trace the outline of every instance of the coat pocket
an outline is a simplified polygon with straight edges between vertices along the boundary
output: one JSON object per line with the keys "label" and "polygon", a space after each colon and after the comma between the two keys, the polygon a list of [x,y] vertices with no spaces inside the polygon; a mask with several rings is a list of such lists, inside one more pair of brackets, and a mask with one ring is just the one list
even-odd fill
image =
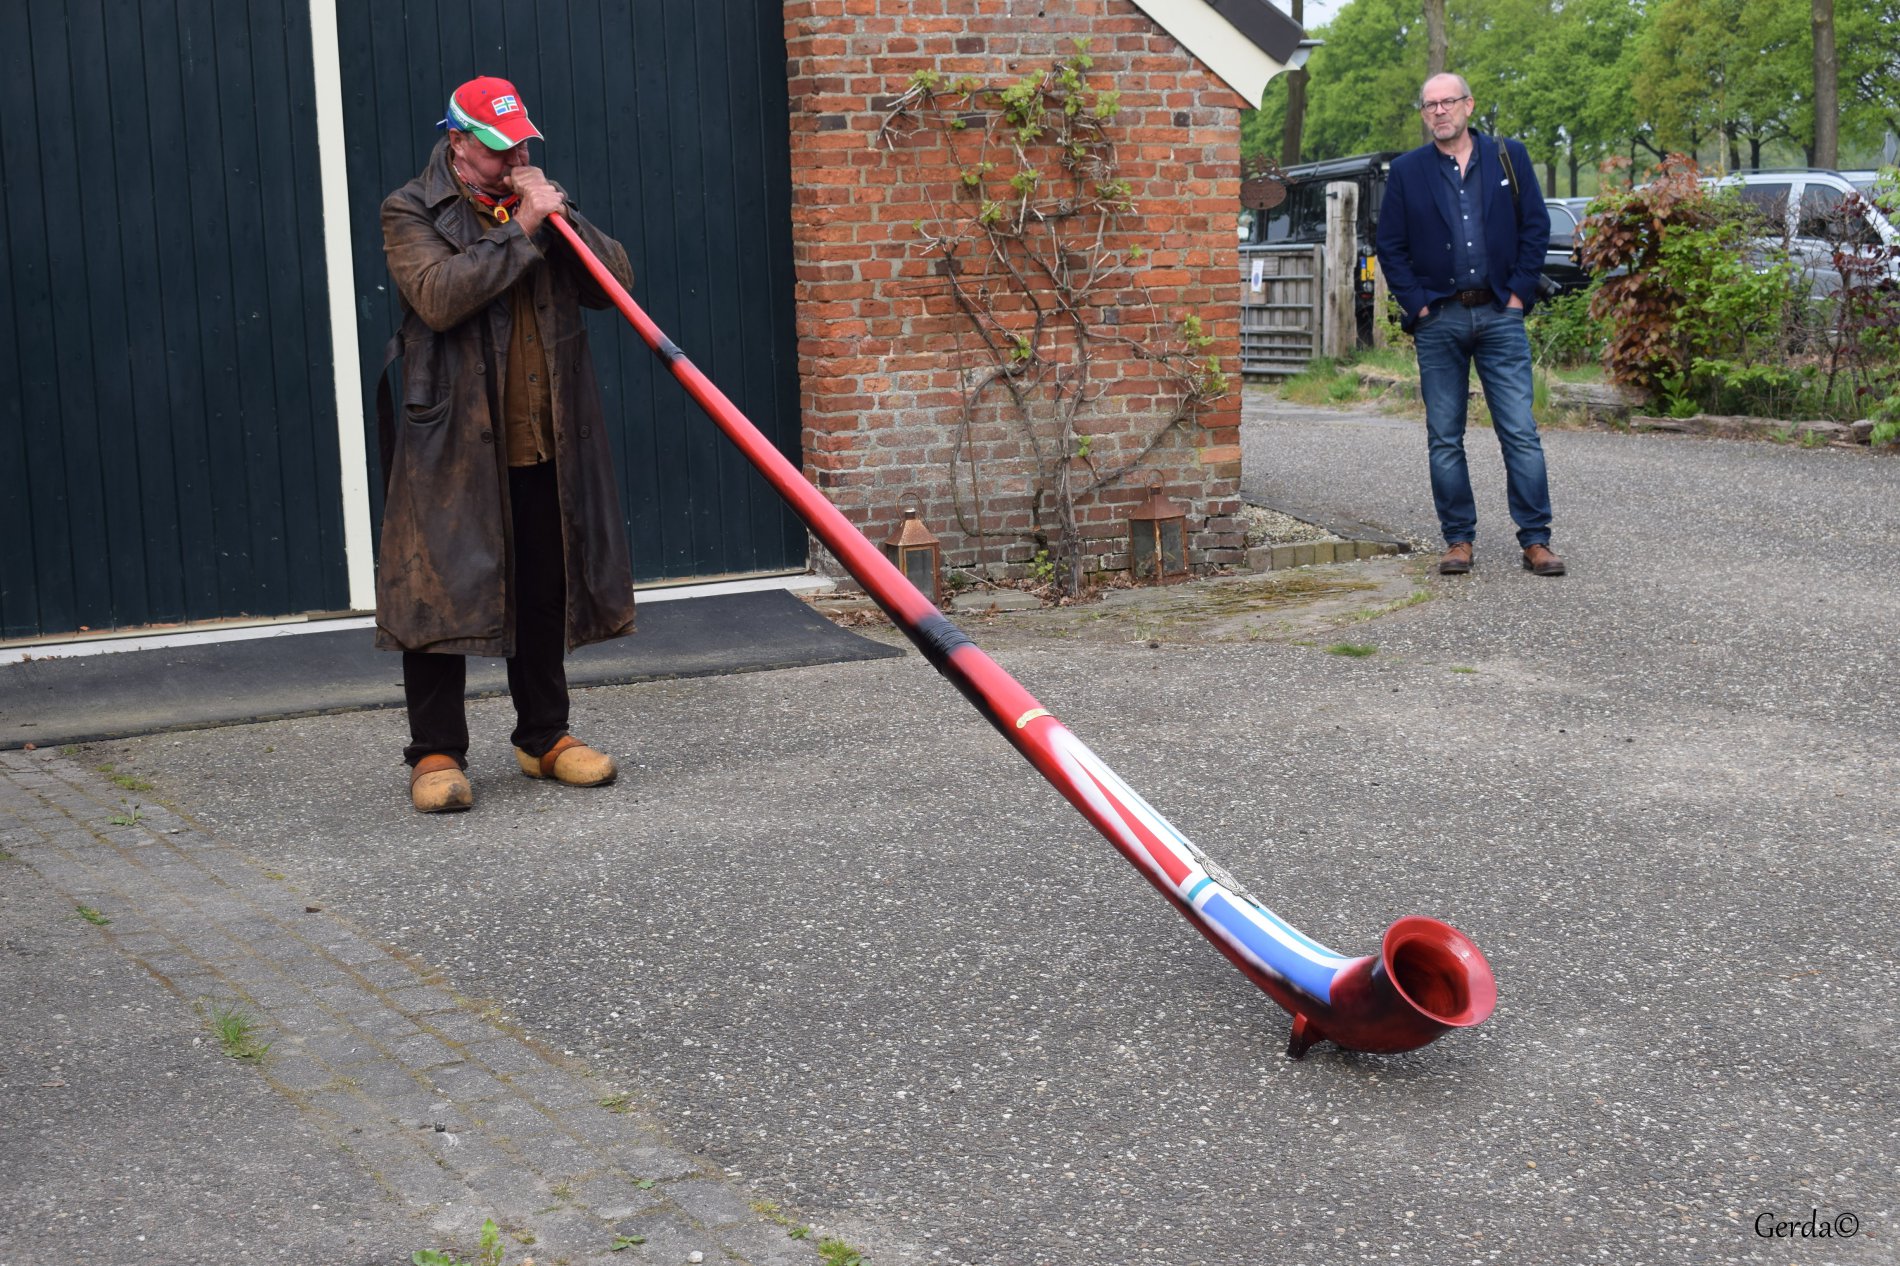
{"label": "coat pocket", "polygon": [[453,403],[452,398],[445,397],[435,404],[405,403],[404,415],[408,423],[415,426],[432,426],[440,424],[448,415]]}
{"label": "coat pocket", "polygon": [[418,320],[416,330],[405,328],[402,383],[403,415],[410,424],[433,425],[446,418],[452,406],[454,393],[450,371],[451,340],[421,326]]}

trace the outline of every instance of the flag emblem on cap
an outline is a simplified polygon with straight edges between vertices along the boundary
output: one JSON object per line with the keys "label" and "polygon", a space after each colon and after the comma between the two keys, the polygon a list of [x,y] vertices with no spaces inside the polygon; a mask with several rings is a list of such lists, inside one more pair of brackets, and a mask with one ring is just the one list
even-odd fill
{"label": "flag emblem on cap", "polygon": [[462,84],[451,95],[447,116],[436,126],[470,133],[490,149],[501,151],[509,149],[531,138],[539,138],[541,134],[531,121],[514,85],[507,80],[496,77],[481,77]]}

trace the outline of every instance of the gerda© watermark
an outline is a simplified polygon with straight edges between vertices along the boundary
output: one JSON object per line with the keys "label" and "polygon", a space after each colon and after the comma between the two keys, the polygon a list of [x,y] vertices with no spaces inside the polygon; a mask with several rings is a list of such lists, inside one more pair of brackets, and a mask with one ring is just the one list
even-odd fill
{"label": "gerda\u00a9 watermark", "polygon": [[1855,1213],[1842,1212],[1823,1218],[1817,1209],[1811,1209],[1809,1216],[1804,1220],[1767,1211],[1757,1214],[1754,1223],[1754,1233],[1760,1238],[1852,1238],[1859,1231],[1859,1219]]}

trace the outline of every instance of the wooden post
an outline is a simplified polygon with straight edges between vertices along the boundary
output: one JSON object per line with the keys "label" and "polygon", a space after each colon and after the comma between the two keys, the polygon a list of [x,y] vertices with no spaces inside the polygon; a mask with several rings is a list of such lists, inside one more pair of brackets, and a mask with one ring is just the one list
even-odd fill
{"label": "wooden post", "polygon": [[1322,318],[1323,355],[1336,360],[1350,356],[1357,347],[1357,327],[1354,303],[1357,257],[1357,216],[1358,186],[1351,182],[1330,182],[1326,187],[1326,241],[1323,273]]}
{"label": "wooden post", "polygon": [[1373,265],[1374,280],[1373,303],[1372,338],[1373,346],[1381,348],[1388,346],[1388,326],[1386,317],[1390,295],[1383,270],[1378,264],[1375,257]]}

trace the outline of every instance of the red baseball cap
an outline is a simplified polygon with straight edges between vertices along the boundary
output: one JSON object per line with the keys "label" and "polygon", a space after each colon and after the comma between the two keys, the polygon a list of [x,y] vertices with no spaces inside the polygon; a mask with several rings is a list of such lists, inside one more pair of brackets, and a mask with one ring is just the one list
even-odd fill
{"label": "red baseball cap", "polygon": [[497,77],[478,77],[459,86],[451,96],[447,116],[437,127],[469,132],[492,150],[505,151],[531,138],[542,139],[542,135],[530,120],[513,83]]}

